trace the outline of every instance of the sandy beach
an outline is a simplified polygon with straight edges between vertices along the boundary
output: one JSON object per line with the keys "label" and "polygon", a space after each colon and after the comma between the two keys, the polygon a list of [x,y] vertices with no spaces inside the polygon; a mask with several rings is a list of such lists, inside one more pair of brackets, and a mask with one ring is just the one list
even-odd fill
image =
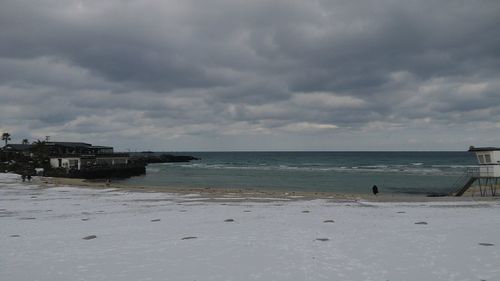
{"label": "sandy beach", "polygon": [[114,188],[121,190],[141,192],[159,192],[179,194],[190,194],[194,193],[199,195],[203,198],[210,199],[222,197],[237,200],[258,200],[259,198],[295,200],[306,200],[321,199],[339,201],[357,201],[361,200],[375,202],[433,202],[456,201],[491,201],[500,200],[500,196],[493,197],[489,196],[481,197],[478,187],[471,187],[462,197],[448,196],[429,197],[424,195],[399,194],[389,193],[380,193],[376,196],[370,193],[346,193],[324,192],[312,192],[290,191],[266,190],[256,188],[248,189],[208,187],[204,188],[192,188],[168,187],[128,185],[112,182],[108,183],[104,180],[89,180],[73,178],[50,178],[40,177],[36,181],[43,185],[69,186],[101,189]]}
{"label": "sandy beach", "polygon": [[260,193],[202,193],[186,190],[176,193],[146,189],[126,189],[75,180],[61,179],[54,180],[38,179],[30,183],[22,183],[17,175],[0,173],[0,265],[0,280],[126,280],[372,280],[499,280],[500,242],[500,205],[496,198],[487,200],[469,197],[447,199],[428,198],[416,201],[384,202],[357,197],[321,197],[272,196]]}

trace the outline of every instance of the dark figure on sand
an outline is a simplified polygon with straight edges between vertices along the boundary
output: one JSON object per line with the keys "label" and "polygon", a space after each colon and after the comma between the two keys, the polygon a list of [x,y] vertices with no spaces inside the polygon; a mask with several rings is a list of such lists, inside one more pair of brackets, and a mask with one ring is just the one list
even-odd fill
{"label": "dark figure on sand", "polygon": [[372,188],[372,191],[374,195],[378,195],[376,194],[379,193],[378,188],[375,184]]}

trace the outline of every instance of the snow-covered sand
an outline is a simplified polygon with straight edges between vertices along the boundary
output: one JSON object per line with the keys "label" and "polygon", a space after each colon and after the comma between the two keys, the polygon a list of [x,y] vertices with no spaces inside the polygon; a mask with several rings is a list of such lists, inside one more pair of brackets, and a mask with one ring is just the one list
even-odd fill
{"label": "snow-covered sand", "polygon": [[22,184],[17,175],[0,174],[0,281],[37,280],[57,281],[68,280],[218,280],[437,280],[500,280],[500,202],[495,200],[476,202],[472,201],[412,203],[352,202],[334,202],[330,200],[238,200],[207,200],[196,194],[185,195],[67,187],[43,186],[33,183]]}

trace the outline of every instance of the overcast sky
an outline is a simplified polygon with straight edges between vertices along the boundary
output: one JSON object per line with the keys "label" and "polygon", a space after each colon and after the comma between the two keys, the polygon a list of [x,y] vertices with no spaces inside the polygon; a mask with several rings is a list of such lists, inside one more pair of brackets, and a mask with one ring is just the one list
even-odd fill
{"label": "overcast sky", "polygon": [[0,132],[10,132],[15,143],[24,138],[35,140],[49,135],[53,141],[82,141],[100,145],[113,145],[118,150],[152,150],[175,151],[211,150],[466,150],[469,145],[500,146],[500,0],[416,1],[386,0],[367,1],[307,0],[128,0],[86,1],[52,0],[26,1],[0,0]]}

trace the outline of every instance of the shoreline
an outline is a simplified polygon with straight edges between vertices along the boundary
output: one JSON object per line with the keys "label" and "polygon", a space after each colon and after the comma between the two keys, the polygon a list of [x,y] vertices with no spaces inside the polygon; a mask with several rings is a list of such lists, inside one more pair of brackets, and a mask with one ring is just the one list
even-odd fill
{"label": "shoreline", "polygon": [[0,208],[0,247],[4,258],[0,272],[0,280],[24,280],[61,281],[89,278],[93,279],[131,281],[140,279],[157,280],[253,280],[299,281],[304,280],[406,280],[410,281],[431,280],[499,280],[500,273],[492,262],[498,260],[500,240],[500,201],[400,202],[382,203],[362,201],[306,200],[285,201],[278,198],[246,199],[238,195],[228,201],[223,194],[207,195],[160,193],[153,189],[119,190],[118,186],[72,179],[60,179],[35,177],[31,182],[22,182],[20,176],[12,174],[0,174],[0,196],[2,204]]}
{"label": "shoreline", "polygon": [[50,184],[57,186],[67,186],[83,188],[102,189],[114,189],[133,192],[164,193],[170,193],[182,195],[192,194],[196,194],[208,200],[214,200],[222,198],[227,200],[244,201],[273,200],[280,201],[284,200],[288,201],[311,200],[320,199],[343,202],[355,202],[359,201],[380,202],[446,202],[481,201],[495,201],[500,199],[500,196],[496,196],[480,197],[477,188],[472,188],[460,197],[450,196],[444,196],[432,197],[423,195],[401,194],[390,193],[374,195],[367,193],[353,193],[319,192],[288,191],[253,189],[207,187],[203,188],[172,187],[166,186],[162,187],[152,186],[126,185],[112,182],[108,184],[104,181],[72,178],[39,177],[38,180],[42,186],[46,186]]}

